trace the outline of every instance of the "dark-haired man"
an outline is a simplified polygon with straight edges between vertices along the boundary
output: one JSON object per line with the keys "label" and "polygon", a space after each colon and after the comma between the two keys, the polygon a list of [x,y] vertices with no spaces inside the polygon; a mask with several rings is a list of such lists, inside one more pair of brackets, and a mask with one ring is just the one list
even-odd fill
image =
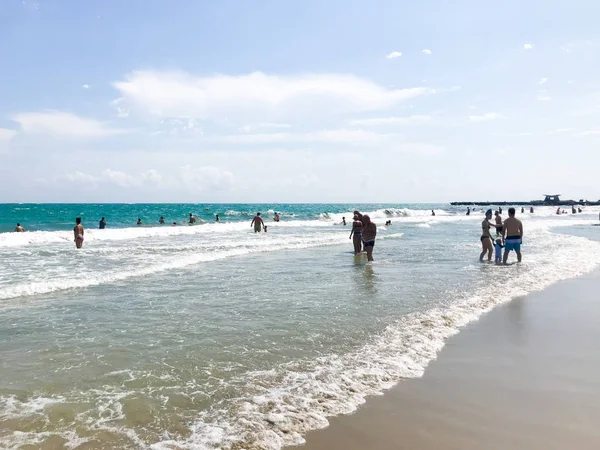
{"label": "dark-haired man", "polygon": [[503,262],[505,265],[507,262],[508,256],[511,250],[516,251],[518,262],[522,262],[521,247],[523,232],[523,226],[521,221],[515,217],[515,209],[511,207],[508,211],[509,217],[504,222],[504,226],[502,236],[505,247]]}

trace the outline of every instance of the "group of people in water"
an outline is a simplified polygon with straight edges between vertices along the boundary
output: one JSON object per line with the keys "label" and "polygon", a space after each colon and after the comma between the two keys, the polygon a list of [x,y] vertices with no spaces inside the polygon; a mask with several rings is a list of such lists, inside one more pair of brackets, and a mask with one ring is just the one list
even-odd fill
{"label": "group of people in water", "polygon": [[[482,251],[479,258],[482,262],[487,255],[487,261],[491,263],[492,254],[495,253],[494,260],[496,264],[507,264],[508,257],[511,250],[516,252],[518,263],[522,261],[521,247],[523,235],[523,225],[521,221],[516,218],[516,209],[512,207],[508,209],[509,217],[503,221],[501,215],[503,211],[500,207],[495,213],[495,219],[492,223],[492,209],[488,209],[485,213],[485,218],[482,222],[482,233],[481,237]],[[496,236],[494,241],[491,232],[494,228],[496,232]]]}

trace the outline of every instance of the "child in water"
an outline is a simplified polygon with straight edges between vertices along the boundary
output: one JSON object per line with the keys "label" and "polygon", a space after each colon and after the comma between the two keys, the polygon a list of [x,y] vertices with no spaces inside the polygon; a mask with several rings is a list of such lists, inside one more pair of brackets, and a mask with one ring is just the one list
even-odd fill
{"label": "child in water", "polygon": [[497,238],[494,245],[495,251],[495,264],[497,264],[497,265],[502,263],[502,250],[504,247],[502,244],[501,238]]}

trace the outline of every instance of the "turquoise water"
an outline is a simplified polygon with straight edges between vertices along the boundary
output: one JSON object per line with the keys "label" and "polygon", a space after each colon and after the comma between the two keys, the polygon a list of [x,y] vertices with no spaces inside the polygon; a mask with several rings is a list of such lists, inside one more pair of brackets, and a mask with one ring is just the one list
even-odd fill
{"label": "turquoise water", "polygon": [[[599,215],[593,208],[580,215],[557,217],[543,208],[522,217],[525,227],[524,264],[504,267],[478,263],[481,212],[468,216],[444,205],[0,205],[2,230],[12,229],[17,221],[30,231],[23,233],[0,232],[0,428],[0,448],[40,448],[191,449],[275,449],[302,442],[306,431],[326,426],[328,416],[353,412],[369,395],[378,394],[404,378],[420,376],[449,336],[499,303],[558,281],[591,271],[600,264],[600,227],[589,226]],[[364,255],[354,256],[348,228],[339,224],[355,207],[371,215],[379,227],[373,263],[366,263]],[[74,216],[82,216],[87,230],[83,250],[75,250],[71,232]],[[250,219],[260,209],[269,225],[268,233],[253,234]],[[207,222],[191,226],[157,226],[161,214],[167,222],[184,222],[190,212]],[[100,216],[107,217],[108,229],[95,229]],[[273,211],[281,213],[281,223],[271,223]],[[133,226],[139,216],[147,226]],[[213,223],[217,212],[224,223]]]}

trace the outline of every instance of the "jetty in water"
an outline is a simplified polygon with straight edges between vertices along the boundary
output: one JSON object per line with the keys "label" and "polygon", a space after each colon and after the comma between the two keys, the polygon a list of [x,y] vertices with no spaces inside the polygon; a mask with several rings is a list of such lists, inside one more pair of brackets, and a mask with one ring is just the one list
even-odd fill
{"label": "jetty in water", "polygon": [[560,200],[560,194],[549,195],[545,194],[544,196],[544,200],[534,200],[526,202],[522,201],[515,201],[511,202],[503,201],[475,201],[451,202],[451,205],[456,206],[490,206],[494,205],[503,206],[572,206],[576,205],[587,206],[600,206],[600,200],[596,201],[592,201],[580,199],[579,201],[571,200]]}

